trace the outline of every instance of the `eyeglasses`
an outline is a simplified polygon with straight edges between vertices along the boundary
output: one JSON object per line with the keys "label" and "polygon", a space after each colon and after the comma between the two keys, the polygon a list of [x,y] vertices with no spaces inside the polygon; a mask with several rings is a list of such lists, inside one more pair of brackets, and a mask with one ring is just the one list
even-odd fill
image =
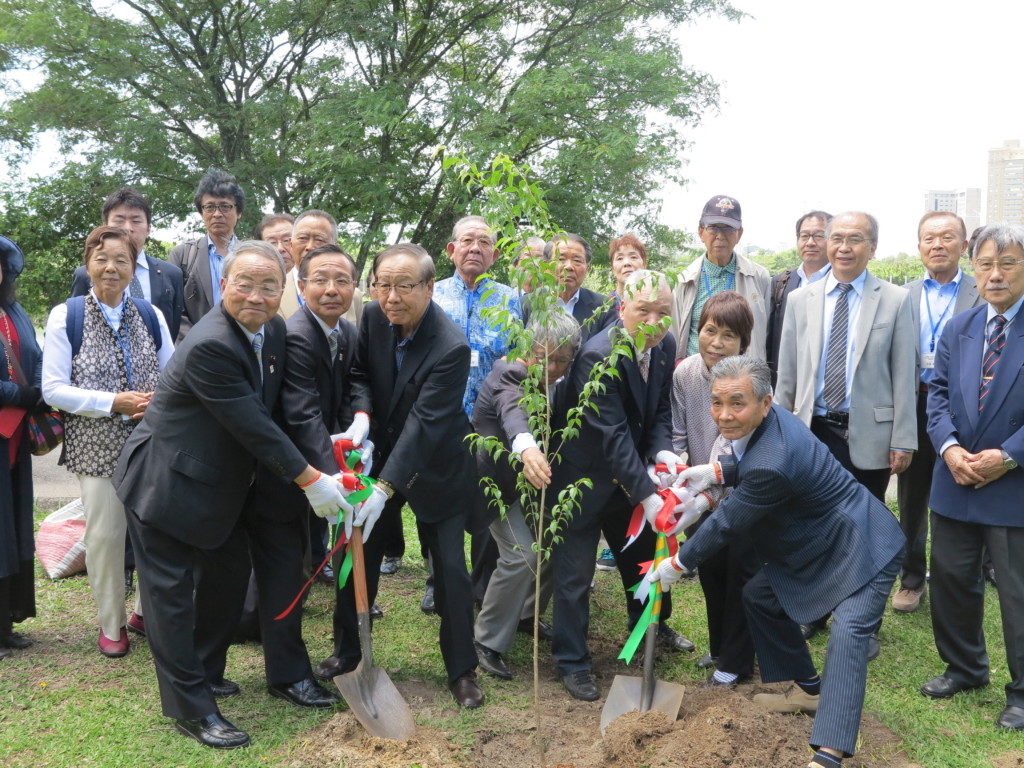
{"label": "eyeglasses", "polygon": [[807,232],[800,232],[798,238],[798,242],[805,243],[812,240],[822,242],[826,240],[824,232],[809,233]]}
{"label": "eyeglasses", "polygon": [[291,240],[301,245],[305,245],[311,241],[318,246],[325,245],[332,241],[326,236],[319,234],[299,233],[291,237]]}
{"label": "eyeglasses", "polygon": [[201,206],[202,212],[206,214],[212,214],[218,211],[225,214],[230,213],[235,210],[236,207],[234,203],[206,203]]}
{"label": "eyeglasses", "polygon": [[489,238],[474,238],[466,236],[467,237],[460,237],[457,241],[458,245],[464,248],[472,247],[474,244],[478,245],[480,249],[485,250],[493,248],[495,244],[493,240]]}
{"label": "eyeglasses", "polygon": [[426,282],[422,280],[412,283],[395,283],[395,284],[376,281],[371,283],[371,289],[384,295],[389,295],[393,289],[398,295],[403,296],[409,295],[416,287]]}
{"label": "eyeglasses", "polygon": [[844,244],[848,245],[852,247],[856,247],[868,241],[868,238],[861,235],[852,235],[846,236],[836,235],[832,235],[828,238],[828,242],[832,245],[841,246]]}
{"label": "eyeglasses", "polygon": [[353,285],[353,282],[350,278],[344,277],[334,279],[321,277],[314,277],[307,279],[303,278],[303,281],[319,289],[326,290],[328,286],[333,284],[340,289],[344,289]]}
{"label": "eyeglasses", "polygon": [[938,241],[939,241],[944,245],[951,245],[957,242],[962,242],[963,239],[951,233],[946,233],[940,236],[928,235],[921,238],[921,243],[925,245],[931,245]]}
{"label": "eyeglasses", "polygon": [[275,298],[279,296],[283,293],[283,288],[278,284],[265,283],[258,285],[250,282],[242,281],[232,281],[229,283],[241,296],[246,297],[250,296],[253,292],[258,291],[266,298]]}
{"label": "eyeglasses", "polygon": [[1024,264],[1024,259],[1013,257],[1004,257],[997,259],[979,259],[974,261],[974,268],[976,273],[986,273],[991,271],[997,263],[1001,271],[1014,271]]}

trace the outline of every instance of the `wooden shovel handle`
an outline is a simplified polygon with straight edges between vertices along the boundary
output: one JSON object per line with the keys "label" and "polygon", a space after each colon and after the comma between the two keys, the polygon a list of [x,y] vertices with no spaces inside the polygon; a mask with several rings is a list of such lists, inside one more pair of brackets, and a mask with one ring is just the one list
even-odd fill
{"label": "wooden shovel handle", "polygon": [[354,527],[350,544],[353,556],[352,576],[354,581],[354,587],[357,613],[369,613],[368,595],[365,572],[365,566],[363,540],[361,528]]}

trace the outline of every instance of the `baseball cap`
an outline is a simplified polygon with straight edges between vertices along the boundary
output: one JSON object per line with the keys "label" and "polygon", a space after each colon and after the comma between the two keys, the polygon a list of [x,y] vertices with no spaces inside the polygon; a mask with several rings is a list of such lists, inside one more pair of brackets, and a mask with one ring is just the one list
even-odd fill
{"label": "baseball cap", "polygon": [[701,227],[713,224],[724,224],[737,229],[742,227],[740,204],[736,199],[726,195],[715,195],[705,205],[699,223]]}

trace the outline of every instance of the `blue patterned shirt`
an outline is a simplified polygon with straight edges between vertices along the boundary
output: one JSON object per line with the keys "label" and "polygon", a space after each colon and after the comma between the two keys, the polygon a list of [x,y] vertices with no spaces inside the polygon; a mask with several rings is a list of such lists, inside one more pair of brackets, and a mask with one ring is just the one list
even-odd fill
{"label": "blue patterned shirt", "polygon": [[505,355],[509,350],[509,334],[496,325],[494,321],[489,322],[482,316],[481,309],[505,305],[519,321],[522,317],[519,299],[514,289],[487,278],[479,281],[474,289],[470,290],[460,276],[454,275],[449,278],[438,281],[435,285],[433,299],[466,335],[471,351],[471,364],[463,404],[467,416],[471,416],[475,401],[485,379],[492,369],[495,360]]}
{"label": "blue patterned shirt", "polygon": [[703,258],[702,270],[698,276],[697,285],[697,292],[692,311],[689,338],[687,342],[687,356],[695,354],[699,351],[699,319],[702,313],[704,305],[710,297],[726,290],[734,290],[736,282],[736,257],[734,253],[728,263],[724,266],[720,266],[709,260],[705,254]]}

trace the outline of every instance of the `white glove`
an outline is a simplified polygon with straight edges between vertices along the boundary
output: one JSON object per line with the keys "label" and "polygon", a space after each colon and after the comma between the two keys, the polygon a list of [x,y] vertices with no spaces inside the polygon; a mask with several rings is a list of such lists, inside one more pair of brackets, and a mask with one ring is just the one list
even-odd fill
{"label": "white glove", "polygon": [[374,443],[368,439],[363,439],[361,447],[361,460],[363,465],[362,474],[369,475],[372,468],[374,447]]}
{"label": "white glove", "polygon": [[687,571],[683,567],[676,562],[676,557],[665,558],[656,568],[652,568],[648,573],[647,578],[652,583],[660,581],[662,591],[666,592],[670,591],[672,587]]}
{"label": "white glove", "polygon": [[722,465],[716,461],[708,464],[693,466],[682,472],[675,479],[672,486],[679,487],[684,485],[691,491],[696,493],[706,490],[713,485],[721,485],[723,481]]}
{"label": "white glove", "polygon": [[369,416],[364,412],[361,411],[356,413],[350,425],[342,432],[331,436],[332,443],[345,439],[351,440],[354,446],[359,447],[367,438],[369,431]]}
{"label": "white glove", "polygon": [[[706,493],[702,492],[693,497],[685,500],[675,507],[674,514],[679,516],[677,522],[669,532],[669,535],[676,536],[698,520],[703,513],[711,508],[710,498]],[[676,494],[687,489],[672,489]]]}
{"label": "white glove", "polygon": [[645,498],[641,501],[644,517],[653,530],[655,530],[655,523],[657,516],[661,509],[664,503],[663,499],[658,493],[654,493]]}
{"label": "white glove", "polygon": [[351,511],[351,506],[346,502],[344,493],[341,484],[334,478],[318,471],[317,477],[310,483],[300,487],[305,494],[310,505],[317,516],[325,518],[336,515],[340,511]]}
{"label": "white glove", "polygon": [[387,493],[375,486],[370,496],[357,506],[354,517],[354,525],[362,527],[362,534],[364,542],[368,539],[375,524],[381,514],[388,499]]}
{"label": "white glove", "polygon": [[676,466],[685,463],[681,458],[671,451],[665,450],[661,450],[655,455],[655,464],[665,464],[669,472],[659,474],[659,488],[667,488],[677,478],[677,474]]}

